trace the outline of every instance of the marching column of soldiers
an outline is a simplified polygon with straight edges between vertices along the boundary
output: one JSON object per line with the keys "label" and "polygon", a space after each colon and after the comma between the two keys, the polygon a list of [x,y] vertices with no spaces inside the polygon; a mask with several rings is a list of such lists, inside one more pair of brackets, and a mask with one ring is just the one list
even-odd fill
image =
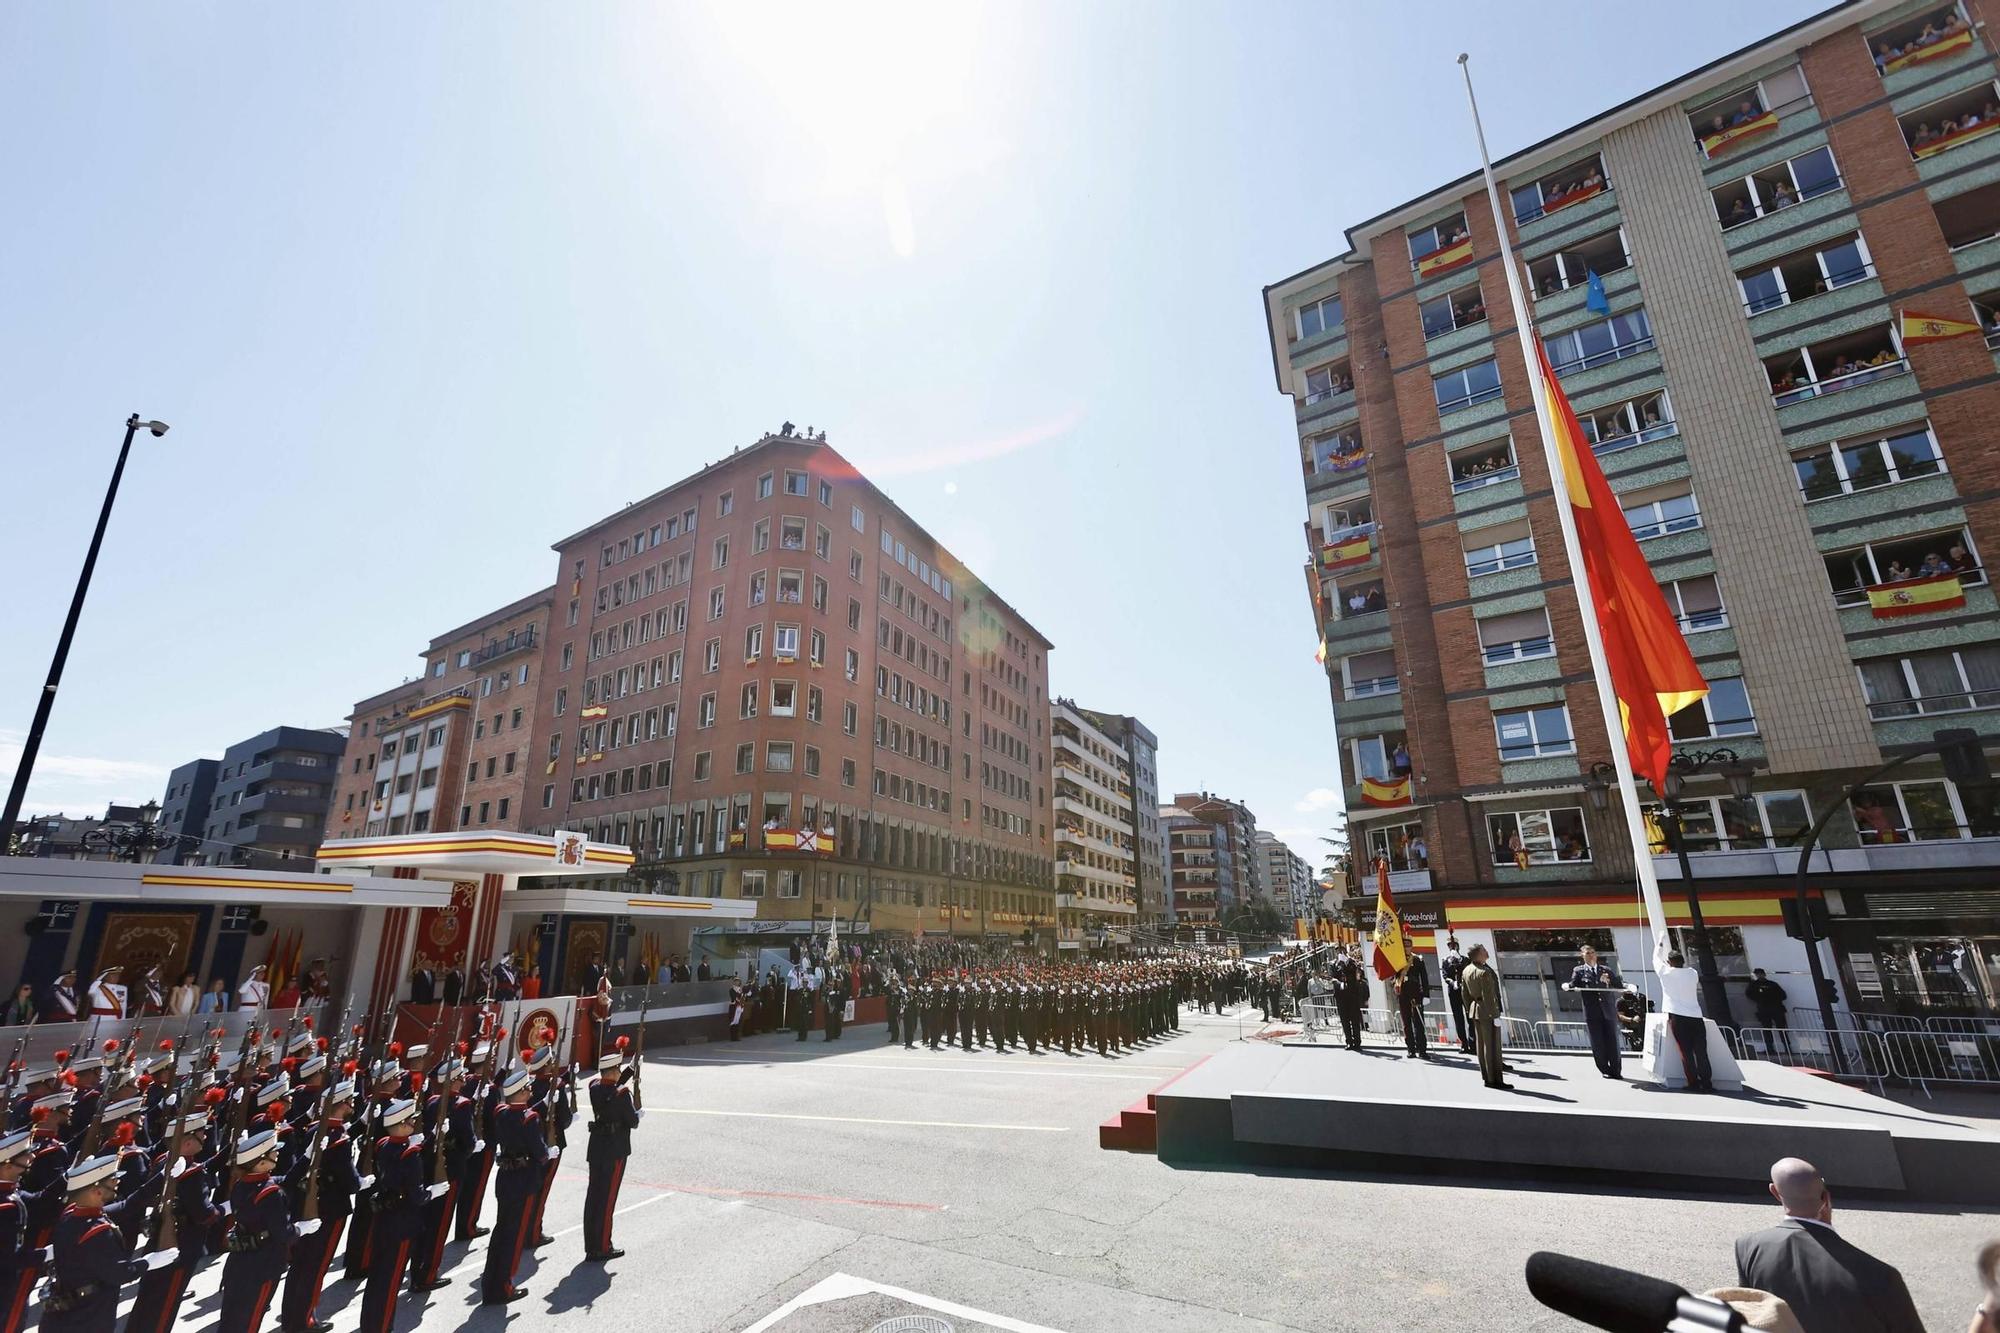
{"label": "marching column of soldiers", "polygon": [[922,1043],[931,1049],[988,1047],[1002,1053],[1012,1051],[1115,1054],[1179,1029],[1182,1005],[1213,1000],[1240,985],[1241,964],[1186,958],[1099,964],[1049,964],[1011,961],[982,966],[950,966],[890,977],[886,990],[889,1041],[912,1049]]}
{"label": "marching column of soldiers", "polygon": [[[125,1333],[170,1333],[194,1276],[220,1255],[220,1333],[328,1333],[317,1306],[344,1241],[344,1278],[359,1282],[362,1333],[389,1333],[400,1295],[443,1287],[446,1240],[489,1237],[478,1288],[483,1303],[513,1303],[528,1291],[515,1280],[524,1251],[552,1243],[541,1224],[561,1147],[579,1101],[575,1072],[551,1043],[506,1064],[503,1027],[432,1054],[426,1045],[375,1047],[365,1022],[331,1038],[314,1034],[308,1017],[275,1032],[250,1025],[233,1053],[223,1050],[223,1029],[202,1030],[143,1054],[115,1039],[33,1070],[10,1060],[3,1090],[7,1128],[0,1135],[0,1333],[32,1326],[69,1333],[113,1333],[123,1299],[133,1297]],[[591,1115],[584,1231],[587,1263],[615,1259],[611,1224],[640,1106],[638,1062],[622,1036],[601,1058],[587,1094]],[[490,1178],[496,1208],[491,1228],[478,1225]]]}

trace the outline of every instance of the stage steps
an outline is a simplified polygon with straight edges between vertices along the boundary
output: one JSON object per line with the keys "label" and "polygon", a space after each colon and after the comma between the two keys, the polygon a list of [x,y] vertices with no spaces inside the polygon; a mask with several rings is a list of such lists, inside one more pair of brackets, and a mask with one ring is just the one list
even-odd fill
{"label": "stage steps", "polygon": [[1124,1109],[1115,1116],[1099,1124],[1099,1145],[1101,1149],[1142,1153],[1156,1153],[1158,1144],[1157,1125],[1157,1100],[1160,1092],[1204,1063],[1208,1056],[1171,1077],[1146,1094],[1142,1101]]}

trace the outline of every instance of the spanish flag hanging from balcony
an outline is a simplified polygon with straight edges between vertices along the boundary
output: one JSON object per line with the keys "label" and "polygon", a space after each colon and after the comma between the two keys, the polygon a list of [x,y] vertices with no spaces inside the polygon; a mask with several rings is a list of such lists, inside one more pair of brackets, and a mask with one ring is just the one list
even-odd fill
{"label": "spanish flag hanging from balcony", "polygon": [[580,719],[587,720],[605,717],[608,713],[608,707],[604,705],[587,705],[580,711]]}
{"label": "spanish flag hanging from balcony", "polygon": [[1392,780],[1364,777],[1361,784],[1361,798],[1364,803],[1376,807],[1393,807],[1408,804],[1411,796],[1411,783],[1408,775]]}
{"label": "spanish flag hanging from balcony", "polygon": [[1378,899],[1376,903],[1372,963],[1377,977],[1386,980],[1405,971],[1410,965],[1409,943],[1390,888],[1388,860],[1380,857],[1376,862],[1378,873]]}
{"label": "spanish flag hanging from balcony", "polygon": [[1892,618],[1962,608],[1966,602],[1963,585],[1956,572],[1868,587],[1867,592],[1872,615],[1876,618]]}
{"label": "spanish flag hanging from balcony", "polygon": [[1421,278],[1428,278],[1460,267],[1473,259],[1473,247],[1471,239],[1467,238],[1432,252],[1416,262],[1416,273]]}
{"label": "spanish flag hanging from balcony", "polygon": [[1779,118],[1775,111],[1766,111],[1755,118],[1703,137],[1701,141],[1706,156],[1712,159],[1725,148],[1743,139],[1778,128]]}
{"label": "spanish flag hanging from balcony", "polygon": [[1372,556],[1371,538],[1364,534],[1335,543],[1329,543],[1323,546],[1320,553],[1322,570],[1330,571],[1365,564]]}
{"label": "spanish flag hanging from balcony", "polygon": [[1689,652],[1681,632],[1582,431],[1538,337],[1536,347],[1540,385],[1564,471],[1564,483],[1595,608],[1612,687],[1618,703],[1634,771],[1662,791],[1672,749],[1666,718],[1705,696],[1709,690]]}
{"label": "spanish flag hanging from balcony", "polygon": [[1956,337],[1981,333],[1983,328],[1977,322],[1958,320],[1923,314],[1905,309],[1900,312],[1901,338],[1904,346],[1940,341]]}

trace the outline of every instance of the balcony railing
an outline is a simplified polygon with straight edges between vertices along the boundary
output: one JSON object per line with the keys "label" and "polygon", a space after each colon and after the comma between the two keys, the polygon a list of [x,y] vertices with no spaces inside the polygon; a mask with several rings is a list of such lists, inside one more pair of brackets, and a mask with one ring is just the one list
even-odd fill
{"label": "balcony railing", "polygon": [[531,649],[539,642],[535,628],[531,627],[524,630],[511,633],[504,639],[492,639],[473,653],[470,664],[475,667],[480,666],[506,656]]}
{"label": "balcony railing", "polygon": [[1784,387],[1787,381],[1782,379],[1774,387],[1773,404],[1780,407],[1815,397],[1829,395],[1879,380],[1908,373],[1908,362],[1899,358],[1892,361],[1863,367],[1840,375]]}
{"label": "balcony railing", "polygon": [[1586,370],[1651,350],[1655,347],[1655,339],[1649,335],[1630,342],[1571,359],[1551,367],[1558,376],[1581,370]]}

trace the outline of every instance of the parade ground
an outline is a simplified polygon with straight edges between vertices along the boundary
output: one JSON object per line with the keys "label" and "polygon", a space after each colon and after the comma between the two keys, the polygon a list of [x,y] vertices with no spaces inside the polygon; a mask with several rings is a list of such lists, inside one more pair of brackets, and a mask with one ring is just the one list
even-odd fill
{"label": "parade ground", "polygon": [[[1528,1299],[1520,1274],[1528,1252],[1547,1247],[1648,1272],[1699,1290],[1731,1283],[1733,1238],[1774,1221],[1776,1210],[1759,1196],[1567,1188],[1555,1183],[1178,1168],[1149,1155],[1100,1149],[1097,1124],[1260,1026],[1254,1009],[1220,1017],[1183,1011],[1181,1032],[1117,1058],[890,1047],[879,1024],[849,1029],[837,1044],[785,1034],[649,1052],[645,1080],[646,1119],[635,1136],[615,1236],[627,1256],[602,1267],[581,1262],[582,1134],[576,1131],[546,1218],[556,1243],[522,1265],[528,1299],[508,1307],[475,1304],[480,1242],[447,1250],[451,1286],[401,1304],[399,1330],[531,1328],[592,1315],[620,1328],[723,1333],[865,1330],[896,1316],[930,1314],[955,1330],[1247,1330],[1433,1327],[1447,1309],[1499,1329],[1572,1327]],[[1842,1199],[1835,1181],[1836,1223],[1846,1236],[1901,1269],[1930,1327],[1955,1327],[1971,1300],[1971,1254],[2000,1230],[2000,1213]],[[320,1310],[339,1333],[356,1328],[360,1295],[354,1284],[332,1282]],[[217,1263],[195,1284],[180,1327],[212,1327]],[[2000,1107],[1971,1102],[1953,1112],[1991,1115]]]}

